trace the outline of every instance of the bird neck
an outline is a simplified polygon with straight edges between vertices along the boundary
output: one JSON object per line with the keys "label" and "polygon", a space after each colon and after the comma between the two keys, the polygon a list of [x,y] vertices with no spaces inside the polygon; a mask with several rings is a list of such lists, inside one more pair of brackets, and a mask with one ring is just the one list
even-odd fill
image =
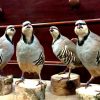
{"label": "bird neck", "polygon": [[33,35],[29,36],[25,36],[23,33],[23,41],[27,44],[31,44],[33,42],[34,38],[34,36]]}
{"label": "bird neck", "polygon": [[53,40],[52,44],[53,44],[61,37],[60,32],[58,36],[57,35],[55,39],[53,36]]}
{"label": "bird neck", "polygon": [[90,33],[90,31],[89,29],[87,34],[83,36],[79,36],[78,39],[78,45],[81,46],[82,46],[87,39]]}
{"label": "bird neck", "polygon": [[8,35],[9,34],[5,34],[5,36],[9,42],[11,42],[13,45],[12,40],[13,37]]}

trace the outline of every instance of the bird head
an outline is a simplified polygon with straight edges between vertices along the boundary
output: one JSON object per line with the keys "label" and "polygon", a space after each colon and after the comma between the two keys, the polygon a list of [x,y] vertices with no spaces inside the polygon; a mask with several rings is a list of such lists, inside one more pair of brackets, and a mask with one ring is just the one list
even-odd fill
{"label": "bird head", "polygon": [[59,29],[55,26],[51,26],[49,30],[51,35],[52,35],[53,39],[55,39],[59,36],[60,32],[59,34]]}
{"label": "bird head", "polygon": [[25,36],[31,34],[32,34],[33,30],[33,29],[32,25],[30,21],[26,21],[22,23],[22,32]]}
{"label": "bird head", "polygon": [[5,31],[5,35],[6,33],[12,41],[12,39],[16,31],[13,25],[9,25],[9,27],[8,25]]}
{"label": "bird head", "polygon": [[88,30],[89,30],[85,21],[81,20],[77,20],[79,21],[76,21],[74,30],[76,35],[84,37],[87,33],[88,35]]}

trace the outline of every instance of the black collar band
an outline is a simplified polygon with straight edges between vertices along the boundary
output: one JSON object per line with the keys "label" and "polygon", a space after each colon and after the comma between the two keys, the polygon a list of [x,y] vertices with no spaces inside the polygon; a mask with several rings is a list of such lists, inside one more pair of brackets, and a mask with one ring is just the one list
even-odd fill
{"label": "black collar band", "polygon": [[56,38],[54,42],[52,42],[52,46],[61,36],[60,33],[57,38]]}
{"label": "black collar band", "polygon": [[81,46],[82,46],[87,39],[90,33],[90,30],[88,30],[88,34],[85,36],[83,38],[80,42],[78,38],[78,45]]}
{"label": "black collar band", "polygon": [[5,34],[6,37],[8,41],[12,44],[13,44],[11,40],[8,35],[9,34]]}
{"label": "black collar band", "polygon": [[23,38],[23,40],[26,44],[30,44],[33,43],[34,37],[32,34],[31,41],[32,42],[27,42],[27,40],[24,34],[22,34]]}

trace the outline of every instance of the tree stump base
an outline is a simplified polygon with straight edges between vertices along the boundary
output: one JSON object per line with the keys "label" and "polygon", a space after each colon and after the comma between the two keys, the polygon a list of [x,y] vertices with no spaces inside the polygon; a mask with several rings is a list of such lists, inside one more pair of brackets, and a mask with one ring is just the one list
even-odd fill
{"label": "tree stump base", "polygon": [[16,100],[45,100],[45,93],[46,85],[44,82],[41,86],[41,84],[37,85],[38,83],[38,81],[36,80],[30,80],[30,81],[26,79],[25,78],[24,83],[19,83],[19,84],[15,86]]}
{"label": "tree stump base", "polygon": [[5,95],[6,95],[12,92],[12,89],[13,77],[12,75],[7,75],[9,76],[0,76],[0,96]]}
{"label": "tree stump base", "polygon": [[81,87],[76,89],[76,93],[79,99],[80,100],[100,100],[100,85],[92,84],[92,85],[86,88],[85,87]]}
{"label": "tree stump base", "polygon": [[69,81],[67,80],[69,79],[61,79],[63,78],[61,77],[66,78],[68,77],[68,73],[64,74],[62,74],[58,75],[60,74],[56,74],[52,76],[51,77],[51,91],[53,94],[63,96],[75,94],[75,92],[76,88],[80,86],[80,76],[76,74],[72,73],[71,73]]}

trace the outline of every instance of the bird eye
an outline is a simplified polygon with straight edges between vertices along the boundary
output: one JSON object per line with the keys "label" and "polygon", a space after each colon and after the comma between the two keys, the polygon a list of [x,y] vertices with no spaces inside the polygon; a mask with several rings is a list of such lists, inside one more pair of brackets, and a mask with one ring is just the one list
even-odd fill
{"label": "bird eye", "polygon": [[78,24],[75,24],[75,26],[78,26]]}
{"label": "bird eye", "polygon": [[59,30],[56,28],[51,28],[54,29]]}

